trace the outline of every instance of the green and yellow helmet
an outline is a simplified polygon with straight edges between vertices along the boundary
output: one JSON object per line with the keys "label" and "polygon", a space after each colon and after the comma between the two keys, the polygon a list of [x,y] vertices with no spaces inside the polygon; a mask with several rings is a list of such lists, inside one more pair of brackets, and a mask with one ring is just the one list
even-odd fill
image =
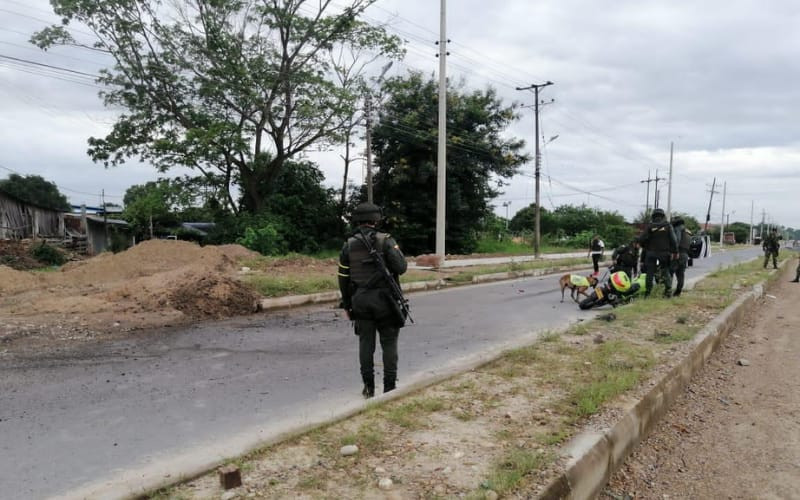
{"label": "green and yellow helmet", "polygon": [[623,271],[619,271],[612,274],[610,278],[611,283],[614,288],[619,292],[623,293],[628,291],[631,287],[631,282],[629,276]]}

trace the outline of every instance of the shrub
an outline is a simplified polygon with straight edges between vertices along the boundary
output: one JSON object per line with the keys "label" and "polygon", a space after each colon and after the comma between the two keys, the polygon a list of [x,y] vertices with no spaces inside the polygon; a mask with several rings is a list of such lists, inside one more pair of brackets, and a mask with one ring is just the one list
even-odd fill
{"label": "shrub", "polygon": [[32,257],[41,262],[50,265],[61,265],[66,262],[66,258],[63,253],[54,247],[43,242],[38,245],[30,249],[30,253]]}

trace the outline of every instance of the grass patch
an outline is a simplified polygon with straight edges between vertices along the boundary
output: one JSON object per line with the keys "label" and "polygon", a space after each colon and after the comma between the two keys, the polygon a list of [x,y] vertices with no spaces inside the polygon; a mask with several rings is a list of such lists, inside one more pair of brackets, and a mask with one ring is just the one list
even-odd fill
{"label": "grass patch", "polygon": [[[374,450],[382,447],[385,443],[385,433],[382,432],[377,422],[371,421],[367,421],[359,427],[355,433],[345,434],[339,438],[339,446],[352,445],[354,444],[365,450]],[[338,454],[338,450],[331,450]]]}
{"label": "grass patch", "polygon": [[333,290],[338,289],[338,283],[335,276],[298,279],[283,278],[262,275],[258,276],[248,276],[244,281],[257,292],[266,297],[275,297],[287,295],[300,295]]}
{"label": "grass patch", "polygon": [[545,453],[515,448],[506,455],[493,466],[492,471],[489,476],[481,485],[482,489],[493,490],[501,496],[512,491],[521,485],[525,477],[533,472],[537,471],[549,463],[551,459]]}
{"label": "grass patch", "polygon": [[606,402],[632,388],[642,379],[654,362],[654,356],[647,348],[616,340],[599,345],[596,349],[585,352],[574,361],[580,362],[584,357],[581,380],[574,386],[568,399],[570,404],[574,407],[573,415],[579,417],[588,416],[598,412],[601,406]]}
{"label": "grass patch", "polygon": [[434,397],[418,398],[402,403],[389,406],[383,409],[383,414],[388,421],[406,429],[417,429],[423,427],[426,423],[425,415],[431,413],[440,411],[446,408],[446,404],[443,399]]}

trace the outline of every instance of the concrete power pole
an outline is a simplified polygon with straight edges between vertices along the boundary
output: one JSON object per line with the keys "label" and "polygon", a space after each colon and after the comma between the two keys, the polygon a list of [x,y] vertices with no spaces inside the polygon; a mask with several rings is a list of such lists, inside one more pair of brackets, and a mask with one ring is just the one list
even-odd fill
{"label": "concrete power pole", "polygon": [[671,220],[671,192],[673,173],[673,141],[670,144],[670,161],[669,165],[668,186],[667,207],[666,214],[667,220]]}
{"label": "concrete power pole", "polygon": [[367,91],[365,98],[366,131],[366,159],[367,173],[366,177],[368,202],[373,204],[373,190],[372,167],[372,156],[371,149],[372,145],[371,136],[372,123],[371,116],[372,112],[371,105],[371,92]]}
{"label": "concrete power pole", "polygon": [[753,226],[754,206],[754,202],[752,199],[751,202],[750,223],[748,242],[749,246],[753,244]]}
{"label": "concrete power pole", "polygon": [[439,47],[439,74],[438,141],[437,180],[436,240],[436,255],[441,257],[441,263],[445,257],[445,227],[446,215],[445,211],[446,191],[446,81],[446,46],[447,42],[446,35],[446,0],[441,0],[440,15],[440,38],[438,43]]}
{"label": "concrete power pole", "polygon": [[535,98],[534,102],[535,118],[535,223],[534,246],[534,254],[537,259],[540,255],[540,243],[541,237],[540,222],[541,218],[540,213],[540,163],[539,130],[539,90],[554,83],[550,81],[548,81],[543,84],[533,84],[527,87],[516,87],[516,90],[528,90],[533,89]]}
{"label": "concrete power pole", "polygon": [[725,213],[726,193],[726,189],[727,183],[726,180],[723,184],[723,194],[722,209],[722,213],[720,229],[720,246],[722,247],[723,243],[723,239],[725,226]]}

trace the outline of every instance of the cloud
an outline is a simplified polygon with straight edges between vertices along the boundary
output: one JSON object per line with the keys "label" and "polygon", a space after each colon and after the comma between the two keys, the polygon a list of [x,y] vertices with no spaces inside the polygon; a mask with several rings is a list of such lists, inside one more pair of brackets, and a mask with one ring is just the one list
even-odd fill
{"label": "cloud", "polygon": [[[633,217],[644,208],[648,175],[668,176],[670,142],[675,142],[672,205],[704,220],[712,180],[727,184],[726,211],[749,221],[751,207],[788,226],[800,227],[794,192],[800,184],[800,124],[794,115],[800,98],[800,66],[795,61],[800,48],[800,3],[788,0],[711,0],[704,2],[646,2],[626,0],[611,3],[586,0],[503,1],[463,0],[447,2],[448,76],[465,79],[470,87],[494,86],[505,101],[531,104],[534,95],[514,88],[553,80],[540,97],[556,103],[541,110],[542,136],[560,135],[542,151],[542,205],[581,203]],[[94,193],[104,189],[122,194],[128,185],[158,178],[153,168],[135,163],[109,171],[91,163],[86,154],[86,137],[104,133],[114,116],[102,107],[95,87],[26,72],[0,61],[1,164],[28,173],[38,173],[78,191]],[[390,29],[410,42],[407,60],[392,66],[389,77],[415,68],[434,75],[438,67],[436,40],[439,36],[439,3],[426,0],[381,0],[367,12],[371,22],[388,22]],[[86,51],[62,48],[45,53],[30,50],[26,35],[46,25],[41,19],[57,21],[46,0],[6,3],[0,0],[0,7],[23,15],[3,13],[0,31],[0,53],[94,74],[109,61]],[[519,174],[504,188],[505,194],[495,202],[497,213],[504,216],[503,200],[512,200],[511,213],[533,202],[533,178]],[[337,151],[316,155],[331,187],[340,187],[343,172]],[[533,150],[533,111],[525,109],[523,118],[508,133],[527,139],[529,151]],[[714,196],[711,217],[722,217],[722,193]],[[363,169],[357,163],[348,177],[359,184]],[[532,164],[523,169],[532,176]]]}

